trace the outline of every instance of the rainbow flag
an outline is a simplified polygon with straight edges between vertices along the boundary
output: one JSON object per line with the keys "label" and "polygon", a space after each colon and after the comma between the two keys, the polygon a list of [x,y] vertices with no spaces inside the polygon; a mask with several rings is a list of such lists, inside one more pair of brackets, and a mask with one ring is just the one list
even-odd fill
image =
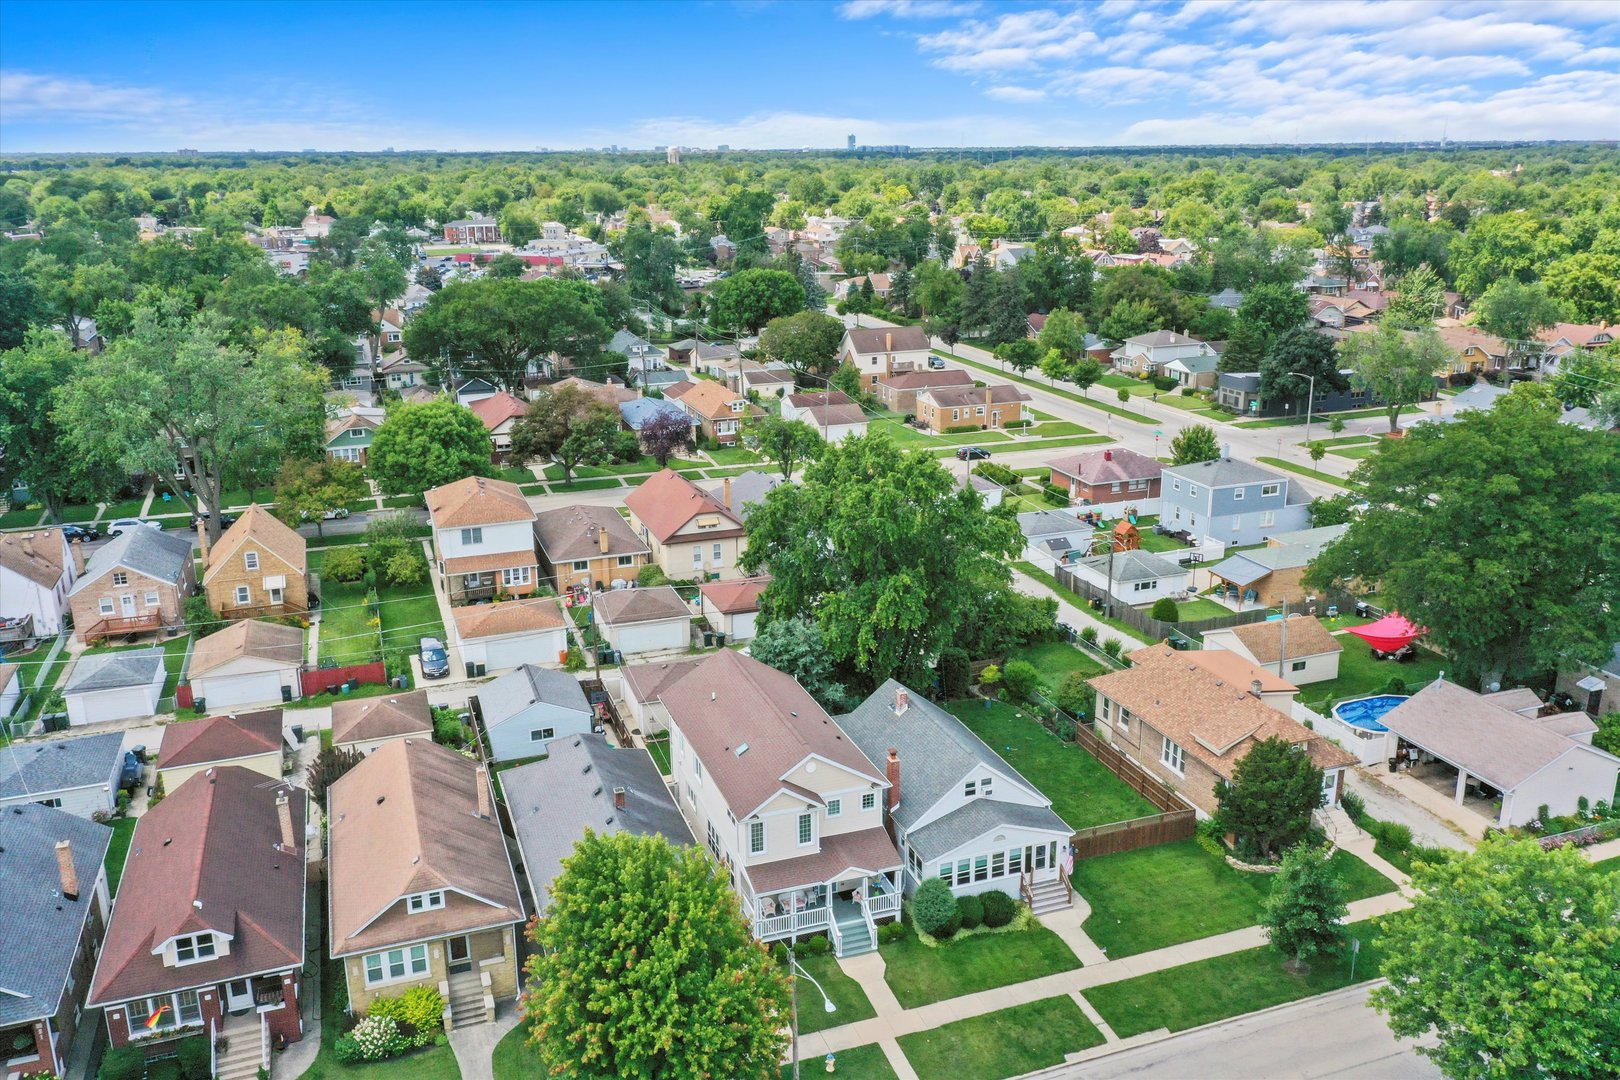
{"label": "rainbow flag", "polygon": [[163,1014],[172,1008],[168,1005],[161,1005],[150,1015],[145,1025],[148,1030],[154,1030],[159,1026]]}

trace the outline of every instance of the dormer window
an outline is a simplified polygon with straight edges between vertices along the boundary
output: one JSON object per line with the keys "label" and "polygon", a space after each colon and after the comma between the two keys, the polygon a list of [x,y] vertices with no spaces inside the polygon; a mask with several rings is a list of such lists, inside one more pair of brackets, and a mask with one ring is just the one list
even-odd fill
{"label": "dormer window", "polygon": [[248,551],[244,555],[245,568],[250,571],[255,571],[259,569],[259,554],[255,551]]}
{"label": "dormer window", "polygon": [[407,908],[410,913],[416,913],[433,910],[442,909],[445,905],[445,892],[440,890],[421,893],[412,894],[407,897]]}
{"label": "dormer window", "polygon": [[176,964],[183,965],[213,959],[218,953],[213,933],[205,932],[194,935],[177,938],[175,942]]}

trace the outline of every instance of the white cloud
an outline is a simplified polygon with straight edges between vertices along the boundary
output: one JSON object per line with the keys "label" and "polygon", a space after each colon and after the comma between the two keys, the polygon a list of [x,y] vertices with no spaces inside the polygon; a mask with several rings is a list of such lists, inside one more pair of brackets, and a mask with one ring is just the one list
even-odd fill
{"label": "white cloud", "polygon": [[853,20],[860,20],[878,17],[914,19],[956,17],[972,13],[980,7],[979,3],[950,0],[847,0],[837,9],[841,18]]}
{"label": "white cloud", "polygon": [[942,69],[974,73],[1026,67],[1052,61],[1073,59],[1098,38],[1086,28],[1085,14],[1079,10],[1064,14],[1039,9],[1005,14],[993,21],[970,20],[957,28],[919,37],[919,44],[924,50],[946,54],[933,62]]}
{"label": "white cloud", "polygon": [[160,118],[191,106],[186,99],[139,87],[123,87],[19,71],[0,71],[0,111],[12,122],[42,118],[65,120],[92,121]]}
{"label": "white cloud", "polygon": [[992,87],[985,91],[986,96],[998,100],[1013,102],[1031,102],[1044,100],[1047,96],[1047,90],[1039,88],[1034,88],[1012,85],[1002,85]]}

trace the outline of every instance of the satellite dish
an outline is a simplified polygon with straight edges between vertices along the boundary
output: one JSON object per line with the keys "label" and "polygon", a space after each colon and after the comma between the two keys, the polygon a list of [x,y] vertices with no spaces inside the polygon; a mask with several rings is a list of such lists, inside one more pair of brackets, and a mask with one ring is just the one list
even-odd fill
{"label": "satellite dish", "polygon": [[1501,685],[1499,681],[1494,681],[1489,684],[1489,692],[1494,693],[1500,691]]}

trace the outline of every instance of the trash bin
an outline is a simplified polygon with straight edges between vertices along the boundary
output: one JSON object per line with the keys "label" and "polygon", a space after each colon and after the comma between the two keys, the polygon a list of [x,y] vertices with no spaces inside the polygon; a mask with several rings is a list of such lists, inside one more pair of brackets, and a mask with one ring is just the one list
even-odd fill
{"label": "trash bin", "polygon": [[714,635],[715,639],[715,644],[723,648],[726,644],[727,635],[722,632],[718,632]]}
{"label": "trash bin", "polygon": [[715,633],[711,630],[703,630],[703,643],[705,647],[712,647],[715,643]]}

